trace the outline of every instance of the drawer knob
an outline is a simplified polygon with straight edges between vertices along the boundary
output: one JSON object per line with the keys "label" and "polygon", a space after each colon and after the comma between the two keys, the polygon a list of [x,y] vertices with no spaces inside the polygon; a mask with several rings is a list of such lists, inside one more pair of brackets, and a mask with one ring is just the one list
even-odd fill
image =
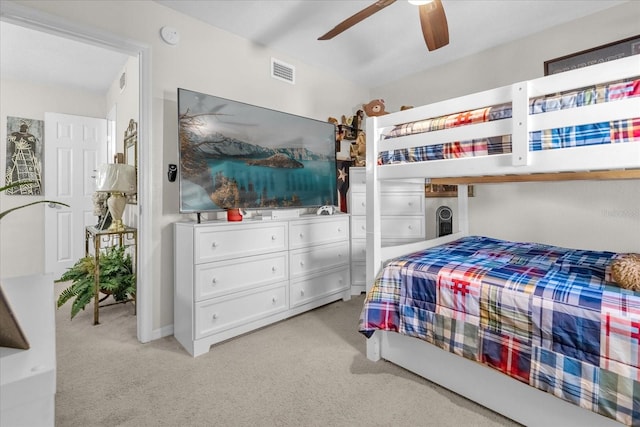
{"label": "drawer knob", "polygon": [[272,235],[271,238],[272,241],[275,241],[276,239],[276,235]]}
{"label": "drawer knob", "polygon": [[215,312],[212,316],[212,320],[216,320],[218,317],[218,316]]}
{"label": "drawer knob", "polygon": [[277,299],[274,295],[274,297],[272,297],[272,303],[274,303],[274,305],[277,301]]}
{"label": "drawer knob", "polygon": [[342,232],[342,228],[340,227],[338,227],[337,230],[338,232]]}
{"label": "drawer knob", "polygon": [[365,201],[364,203],[363,201],[361,204],[362,207],[365,207],[366,205]]}
{"label": "drawer knob", "polygon": [[408,225],[408,229],[411,230],[413,229],[412,225]]}
{"label": "drawer knob", "polygon": [[211,247],[213,248],[217,247],[217,243],[216,242],[212,242]]}
{"label": "drawer knob", "polygon": [[211,284],[214,285],[218,282],[217,281],[215,277],[213,279],[212,277]]}
{"label": "drawer knob", "polygon": [[408,202],[408,206],[413,206],[413,202]]}
{"label": "drawer knob", "polygon": [[277,267],[275,266],[272,267],[272,272],[276,272],[277,271]]}
{"label": "drawer knob", "polygon": [[300,290],[300,295],[303,296],[304,296],[304,290]]}
{"label": "drawer knob", "polygon": [[304,262],[302,261],[300,261],[300,266],[304,266]]}
{"label": "drawer knob", "polygon": [[364,230],[366,230],[366,225],[361,225],[361,229]]}

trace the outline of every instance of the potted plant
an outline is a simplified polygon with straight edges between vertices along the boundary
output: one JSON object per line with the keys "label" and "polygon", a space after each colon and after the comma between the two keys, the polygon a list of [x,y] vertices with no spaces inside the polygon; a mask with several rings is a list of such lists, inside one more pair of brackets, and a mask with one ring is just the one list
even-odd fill
{"label": "potted plant", "polygon": [[[40,200],[20,206],[12,208],[0,213],[0,220],[6,215],[16,210],[24,208],[33,205],[43,203],[51,203],[58,204],[64,206],[69,207],[69,205],[59,202],[47,200]],[[15,182],[6,186],[0,187],[0,192],[5,191],[18,186],[22,185],[31,184],[35,181],[22,181],[20,182]]]}
{"label": "potted plant", "polygon": [[[113,296],[115,302],[124,302],[135,298],[136,288],[136,277],[133,267],[132,258],[124,246],[114,246],[106,248],[99,256],[99,291],[104,294]],[[58,309],[69,300],[75,297],[71,309],[71,320],[75,317],[81,309],[84,310],[85,306],[95,298],[95,257],[87,256],[80,259],[55,282],[72,281],[71,285],[62,291],[57,301]]]}

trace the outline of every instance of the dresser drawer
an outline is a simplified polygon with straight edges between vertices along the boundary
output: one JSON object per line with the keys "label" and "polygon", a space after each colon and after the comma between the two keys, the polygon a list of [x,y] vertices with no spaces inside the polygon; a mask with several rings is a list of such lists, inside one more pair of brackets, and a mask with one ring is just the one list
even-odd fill
{"label": "dresser drawer", "polygon": [[[406,191],[410,188],[417,191],[424,192],[425,179],[406,179],[404,180],[387,180],[381,182],[381,191],[385,192]],[[366,173],[365,168],[350,168],[349,173],[349,191],[352,193],[362,193],[366,192]]]}
{"label": "dresser drawer", "polygon": [[335,244],[330,244],[295,250],[291,251],[290,276],[293,280],[293,278],[307,275],[348,264],[350,259],[349,252],[349,241],[345,241]]}
{"label": "dresser drawer", "polygon": [[363,261],[363,263],[366,259],[366,239],[352,239],[351,244],[351,262]]}
{"label": "dresser drawer", "polygon": [[340,291],[350,288],[350,271],[348,267],[342,269],[336,270],[309,278],[302,280],[292,281],[290,288],[290,303],[292,308]]}
{"label": "dresser drawer", "polygon": [[286,250],[288,247],[287,224],[282,222],[267,225],[266,227],[263,223],[253,224],[222,225],[222,226],[195,228],[195,264],[238,257],[242,257]]}
{"label": "dresser drawer", "polygon": [[273,254],[262,255],[227,261],[222,261],[195,265],[194,296],[195,301],[200,301],[210,298],[244,290],[249,288],[287,280],[288,262],[287,252],[281,252]]}
{"label": "dresser drawer", "polygon": [[[387,193],[385,192],[381,194],[381,200],[380,205],[381,215],[423,215],[424,209],[424,192],[407,192]],[[366,193],[353,193],[351,199],[350,212],[354,215],[366,215]]]}
{"label": "dresser drawer", "polygon": [[351,281],[352,285],[366,285],[366,263],[362,262],[355,262],[351,264]]}
{"label": "dresser drawer", "polygon": [[198,339],[214,333],[242,325],[249,322],[260,319],[273,314],[287,310],[288,306],[286,284],[267,286],[263,289],[255,289],[250,291],[197,303],[195,307],[195,324],[194,339]]}
{"label": "dresser drawer", "polygon": [[[425,234],[425,226],[423,217],[386,216],[381,218],[381,237],[389,239],[417,239],[424,238]],[[366,239],[366,217],[352,217],[351,224],[351,234],[352,238],[359,238]]]}
{"label": "dresser drawer", "polygon": [[338,215],[327,219],[316,218],[308,220],[292,221],[290,224],[289,248],[293,249],[326,243],[348,240],[349,236],[349,216]]}

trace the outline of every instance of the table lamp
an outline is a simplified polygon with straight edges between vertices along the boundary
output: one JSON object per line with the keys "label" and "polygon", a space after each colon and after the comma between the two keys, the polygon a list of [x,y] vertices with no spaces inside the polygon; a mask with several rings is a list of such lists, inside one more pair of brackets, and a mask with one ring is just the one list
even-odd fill
{"label": "table lamp", "polygon": [[122,221],[122,217],[126,204],[126,195],[136,193],[136,170],[134,166],[125,164],[101,164],[96,177],[96,191],[110,193],[110,197],[107,200],[107,205],[112,218],[112,222],[108,230],[111,231],[124,231],[126,227]]}

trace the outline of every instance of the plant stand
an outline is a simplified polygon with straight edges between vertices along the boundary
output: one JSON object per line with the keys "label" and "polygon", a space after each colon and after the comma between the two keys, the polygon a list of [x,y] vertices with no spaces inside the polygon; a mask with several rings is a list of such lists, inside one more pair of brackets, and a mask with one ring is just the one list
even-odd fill
{"label": "plant stand", "polygon": [[[120,231],[106,230],[101,230],[93,226],[86,227],[85,242],[85,256],[91,256],[90,249],[93,249],[93,255],[95,259],[95,271],[94,278],[95,286],[94,309],[94,325],[99,324],[100,292],[100,265],[99,260],[101,251],[109,247],[117,245],[121,247],[124,246],[131,247],[133,251],[132,255],[134,271],[137,270],[137,228],[125,227],[125,229]],[[90,242],[93,242],[93,248],[90,247]],[[134,299],[134,307],[135,305],[135,297]]]}

